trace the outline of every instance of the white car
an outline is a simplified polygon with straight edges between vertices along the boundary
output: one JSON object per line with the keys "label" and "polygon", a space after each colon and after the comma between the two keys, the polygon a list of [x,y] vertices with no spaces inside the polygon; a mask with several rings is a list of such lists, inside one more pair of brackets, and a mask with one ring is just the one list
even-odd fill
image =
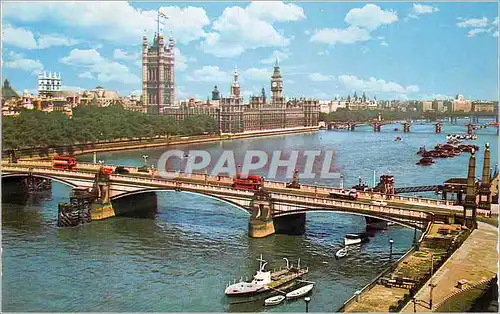
{"label": "white car", "polygon": [[387,206],[387,203],[383,201],[372,201],[371,203],[372,205],[383,206]]}

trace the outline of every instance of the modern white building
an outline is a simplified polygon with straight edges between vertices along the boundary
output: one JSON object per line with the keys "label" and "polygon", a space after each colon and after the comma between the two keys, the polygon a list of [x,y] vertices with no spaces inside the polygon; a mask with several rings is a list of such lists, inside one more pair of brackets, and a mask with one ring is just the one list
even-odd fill
{"label": "modern white building", "polygon": [[38,92],[39,96],[51,96],[55,92],[61,91],[62,84],[61,73],[49,72],[44,71],[44,72],[39,74],[38,79]]}

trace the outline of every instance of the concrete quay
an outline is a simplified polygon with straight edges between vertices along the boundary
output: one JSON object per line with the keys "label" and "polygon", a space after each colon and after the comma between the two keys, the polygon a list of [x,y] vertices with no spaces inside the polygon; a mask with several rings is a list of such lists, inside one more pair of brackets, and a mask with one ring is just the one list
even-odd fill
{"label": "concrete quay", "polygon": [[[496,227],[484,223],[478,222],[478,228],[474,230],[462,245],[441,267],[416,295],[416,303],[415,308],[416,312],[428,312],[435,311],[439,304],[449,296],[459,291],[458,284],[459,280],[465,280],[471,285],[494,277],[498,272],[498,231]],[[412,301],[403,308],[402,312],[414,312],[414,306]],[[430,286],[431,280],[434,287],[432,291],[432,298],[433,308],[431,309],[429,305],[430,295],[431,290]]]}
{"label": "concrete quay", "polygon": [[[434,258],[434,267],[438,260],[443,260],[447,255],[447,250],[451,244],[467,235],[468,230],[463,228],[459,225],[451,225],[436,223],[431,225],[427,231],[423,236],[418,246],[418,250],[414,247],[394,265],[380,275],[371,283],[363,288],[358,295],[346,301],[340,311],[349,312],[390,312],[402,302],[406,295],[407,301],[413,287],[419,283],[423,283],[421,279],[429,275],[430,270],[432,263],[431,259]],[[455,253],[462,248],[460,246]],[[442,267],[446,265],[445,261]]]}

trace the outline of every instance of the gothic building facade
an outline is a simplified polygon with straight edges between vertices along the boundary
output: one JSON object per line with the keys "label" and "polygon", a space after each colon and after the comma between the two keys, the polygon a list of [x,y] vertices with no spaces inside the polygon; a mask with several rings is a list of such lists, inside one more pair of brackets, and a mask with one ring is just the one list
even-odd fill
{"label": "gothic building facade", "polygon": [[155,34],[152,45],[148,47],[148,40],[146,36],[143,37],[142,54],[142,92],[143,102],[148,108],[148,113],[159,114],[163,114],[165,109],[174,106],[175,102],[175,64],[174,39],[170,38],[167,45],[163,35]]}
{"label": "gothic building facade", "polygon": [[264,87],[259,96],[251,96],[249,103],[245,104],[241,95],[241,89],[237,69],[235,69],[233,77],[233,82],[230,88],[230,95],[222,98],[216,85],[213,90],[211,100],[209,98],[205,107],[193,108],[169,109],[163,112],[177,120],[180,120],[189,115],[204,114],[212,116],[218,123],[219,133],[239,133],[243,132],[301,127],[318,126],[319,120],[319,101],[314,99],[298,98],[286,100],[284,95],[283,86],[283,80],[278,62],[276,62],[273,73],[271,77],[271,96],[269,100],[267,99]]}

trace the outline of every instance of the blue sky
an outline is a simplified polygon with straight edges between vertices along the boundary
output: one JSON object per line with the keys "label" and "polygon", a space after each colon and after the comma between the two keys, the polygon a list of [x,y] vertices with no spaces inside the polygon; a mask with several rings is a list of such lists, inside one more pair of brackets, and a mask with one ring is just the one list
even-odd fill
{"label": "blue sky", "polygon": [[41,70],[61,72],[64,86],[70,89],[86,89],[101,85],[125,95],[135,92],[141,94],[141,38],[145,33],[151,39],[156,27],[154,19],[160,6],[169,19],[163,21],[163,33],[173,35],[176,41],[176,73],[177,99],[184,99],[191,96],[205,99],[216,84],[223,95],[228,95],[234,67],[238,67],[243,95],[258,94],[263,86],[269,92],[272,69],[275,58],[279,57],[286,97],[302,96],[329,99],[337,95],[344,96],[355,91],[382,99],[419,99],[440,98],[462,94],[471,99],[498,99],[498,3],[455,3],[409,2],[405,3],[377,2],[336,3],[332,2],[218,2],[29,2],[4,2],[2,13],[2,77],[7,77],[16,90],[36,91],[37,81],[36,73]]}

